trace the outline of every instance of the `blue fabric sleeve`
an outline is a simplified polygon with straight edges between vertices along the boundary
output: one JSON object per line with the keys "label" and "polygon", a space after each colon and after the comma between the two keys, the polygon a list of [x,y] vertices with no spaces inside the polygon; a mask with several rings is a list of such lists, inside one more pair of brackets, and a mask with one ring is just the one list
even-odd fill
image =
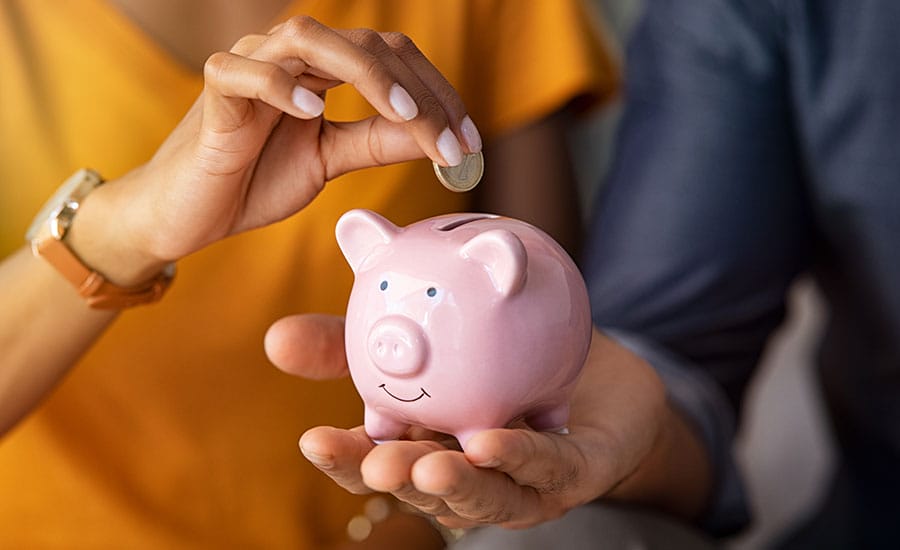
{"label": "blue fabric sleeve", "polygon": [[784,318],[785,294],[794,277],[810,262],[811,218],[806,206],[801,153],[794,130],[780,36],[780,21],[770,2],[710,0],[651,0],[627,50],[625,106],[614,163],[595,204],[584,266],[595,324],[614,333],[653,363],[666,383],[672,399],[694,423],[707,446],[714,465],[715,495],[703,524],[713,534],[735,532],[746,520],[730,449],[746,386],[769,336]]}

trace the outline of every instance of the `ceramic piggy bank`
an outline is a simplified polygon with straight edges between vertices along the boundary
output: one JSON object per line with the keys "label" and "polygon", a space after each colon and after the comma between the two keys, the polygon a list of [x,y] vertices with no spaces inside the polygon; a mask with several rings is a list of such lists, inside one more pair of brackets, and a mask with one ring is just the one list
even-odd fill
{"label": "ceramic piggy bank", "polygon": [[568,418],[568,401],[587,353],[592,330],[587,292],[579,271],[565,251],[545,233],[522,221],[485,214],[454,214],[432,218],[401,228],[369,210],[352,210],[343,215],[335,227],[338,244],[356,276],[346,315],[346,353],[353,381],[365,404],[365,430],[374,441],[398,439],[412,424],[454,435],[464,448],[469,438],[478,431],[505,426],[520,418],[537,430],[565,430]]}

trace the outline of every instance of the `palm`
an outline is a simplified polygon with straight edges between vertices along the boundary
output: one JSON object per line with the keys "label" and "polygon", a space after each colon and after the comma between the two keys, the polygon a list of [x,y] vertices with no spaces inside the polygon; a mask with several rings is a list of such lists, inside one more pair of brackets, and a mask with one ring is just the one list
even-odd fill
{"label": "palm", "polygon": [[[322,118],[303,120],[291,117],[258,100],[231,101],[227,109],[213,108],[202,97],[150,163],[161,164],[168,184],[153,190],[165,195],[153,201],[168,206],[156,216],[156,229],[162,256],[181,257],[229,235],[278,221],[306,206],[323,187],[325,179],[321,157],[320,138],[324,124]],[[185,150],[194,152],[189,158],[180,157],[179,153]]]}
{"label": "palm", "polygon": [[[468,441],[465,454],[434,440],[403,440],[374,445],[361,426],[350,430],[319,426],[304,433],[300,444],[305,455],[343,487],[353,492],[386,491],[434,516],[447,525],[463,527],[484,523],[499,523],[511,527],[526,527],[556,517],[571,508],[607,493],[635,470],[650,451],[659,432],[659,410],[665,402],[665,394],[653,369],[595,330],[590,353],[573,399],[568,435],[535,432],[528,429],[495,429],[478,433]],[[315,315],[299,315],[281,319],[268,330],[265,350],[274,364],[292,374],[314,378],[336,377],[348,373],[343,346],[343,323],[341,318]],[[319,342],[314,350],[306,342]]]}
{"label": "palm", "polygon": [[[229,234],[247,230],[280,220],[306,206],[323,189],[326,179],[322,154],[321,139],[331,124],[320,117],[310,120],[297,119],[280,113],[273,117],[265,111],[272,109],[262,104],[258,119],[251,127],[242,130],[235,136],[234,143],[262,143],[261,149],[253,156],[254,151],[247,151],[247,157],[241,160],[246,168],[242,175],[245,187],[239,188],[240,195],[232,198],[240,203],[241,211],[229,226]],[[269,125],[274,125],[270,133]]]}

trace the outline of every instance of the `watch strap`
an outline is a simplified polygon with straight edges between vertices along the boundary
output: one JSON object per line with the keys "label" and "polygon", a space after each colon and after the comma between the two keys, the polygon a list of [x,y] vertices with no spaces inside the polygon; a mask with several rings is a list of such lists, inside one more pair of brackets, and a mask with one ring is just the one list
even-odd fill
{"label": "watch strap", "polygon": [[120,309],[156,301],[160,299],[174,278],[174,263],[168,266],[152,279],[140,285],[132,287],[122,287],[107,281],[103,275],[86,267],[63,242],[47,234],[45,238],[37,238],[33,247],[35,254],[44,258],[60,272],[76,289],[90,307],[100,309]]}
{"label": "watch strap", "polygon": [[100,174],[90,169],[82,169],[69,177],[40,211],[25,236],[30,242],[34,254],[45,259],[65,278],[71,282],[90,307],[101,309],[121,309],[159,300],[171,283],[175,273],[175,264],[170,264],[151,280],[133,287],[121,287],[110,282],[100,273],[87,266],[68,246],[65,241],[66,235],[79,209],[82,200],[104,181]]}

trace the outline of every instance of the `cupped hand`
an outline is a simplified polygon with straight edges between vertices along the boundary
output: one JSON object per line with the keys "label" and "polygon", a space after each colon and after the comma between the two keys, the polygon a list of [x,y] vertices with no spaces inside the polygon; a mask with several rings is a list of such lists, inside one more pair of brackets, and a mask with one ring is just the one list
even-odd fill
{"label": "cupped hand", "polygon": [[[373,444],[361,426],[348,430],[332,427],[317,427],[305,432],[300,441],[301,451],[311,462],[349,492],[362,493],[371,491],[388,492],[452,528],[493,524],[522,529],[557,517],[574,507],[602,496],[637,501],[654,501],[654,474],[641,471],[653,467],[667,446],[668,421],[674,416],[667,405],[663,385],[649,365],[596,330],[584,370],[573,397],[568,434],[536,432],[522,426],[479,432],[468,441],[466,451],[431,434],[411,433],[409,439]],[[270,358],[281,369],[296,375],[318,378],[346,374],[342,344],[342,322],[336,317],[299,316],[280,320],[267,333],[266,348]],[[317,344],[311,351],[303,344],[322,337],[336,339],[327,345]]]}
{"label": "cupped hand", "polygon": [[[204,67],[205,87],[197,101],[149,162],[101,191],[105,223],[114,223],[123,251],[133,255],[131,263],[157,266],[178,259],[226,236],[279,221],[308,205],[328,181],[348,171],[428,156],[442,165],[459,163],[464,152],[481,148],[480,138],[455,90],[406,36],[396,33],[379,33],[368,29],[334,30],[308,17],[295,17],[273,28],[268,34],[245,36],[228,52],[213,53]],[[335,122],[322,117],[327,90],[344,82],[355,87],[378,113],[364,120]],[[122,280],[138,275],[109,266]]]}

